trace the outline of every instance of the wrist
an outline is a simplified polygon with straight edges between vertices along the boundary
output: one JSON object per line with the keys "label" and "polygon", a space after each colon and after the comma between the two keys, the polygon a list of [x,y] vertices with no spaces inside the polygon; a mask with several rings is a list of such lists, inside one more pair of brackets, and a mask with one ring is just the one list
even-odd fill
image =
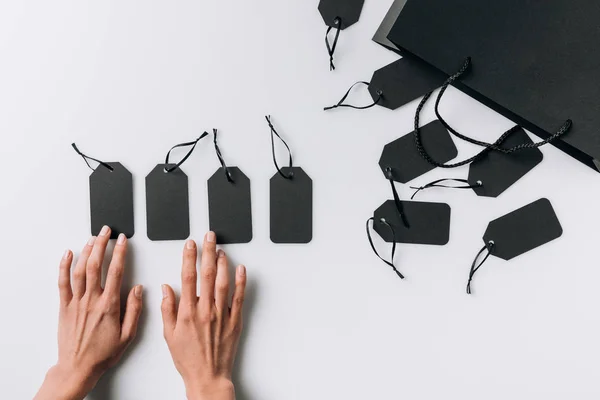
{"label": "wrist", "polygon": [[186,392],[188,400],[235,400],[235,391],[234,386],[231,380],[226,379],[222,379],[216,379],[210,382],[203,383],[201,382],[185,382],[186,388]]}
{"label": "wrist", "polygon": [[95,385],[97,380],[92,379],[91,375],[79,370],[74,370],[65,368],[58,364],[51,368],[47,373],[42,387],[35,398],[35,400],[83,400]]}

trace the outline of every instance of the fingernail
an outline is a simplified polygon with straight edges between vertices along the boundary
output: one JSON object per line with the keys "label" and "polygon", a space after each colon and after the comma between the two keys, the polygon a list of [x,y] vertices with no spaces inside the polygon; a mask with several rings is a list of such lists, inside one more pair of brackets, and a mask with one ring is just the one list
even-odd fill
{"label": "fingernail", "polygon": [[214,232],[211,231],[207,233],[206,237],[206,241],[212,243],[216,242],[216,236]]}
{"label": "fingernail", "polygon": [[109,227],[105,225],[106,226],[103,226],[99,234],[99,236],[106,236],[108,233],[110,228]]}
{"label": "fingernail", "polygon": [[118,245],[122,245],[124,244],[126,240],[126,236],[122,233],[120,234],[119,234],[117,242]]}
{"label": "fingernail", "polygon": [[96,240],[96,238],[97,237],[93,236],[88,240],[87,245],[89,246],[93,246]]}
{"label": "fingernail", "polygon": [[63,256],[63,259],[66,260],[69,258],[71,253],[70,250],[66,250]]}
{"label": "fingernail", "polygon": [[237,271],[238,275],[243,276],[247,275],[246,274],[246,269],[244,265],[240,265],[237,267]]}
{"label": "fingernail", "polygon": [[168,290],[166,285],[161,285],[163,299],[165,299],[168,295]]}
{"label": "fingernail", "polygon": [[195,249],[196,245],[194,241],[192,240],[188,240],[186,243],[186,248],[191,250],[194,249]]}
{"label": "fingernail", "polygon": [[223,257],[225,256],[225,252],[222,250],[218,250],[217,254],[219,258]]}
{"label": "fingernail", "polygon": [[137,285],[134,289],[134,295],[139,299],[143,298],[142,297],[143,290],[143,286],[141,285]]}

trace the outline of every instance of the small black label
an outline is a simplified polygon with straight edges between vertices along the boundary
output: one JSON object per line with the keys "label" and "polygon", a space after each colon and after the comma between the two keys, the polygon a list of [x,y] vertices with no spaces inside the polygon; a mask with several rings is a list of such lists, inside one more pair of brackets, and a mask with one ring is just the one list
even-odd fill
{"label": "small black label", "polygon": [[291,179],[284,178],[280,173],[276,173],[270,180],[270,232],[271,240],[275,243],[292,243],[303,244],[308,243],[312,240],[313,212],[313,196],[312,179],[299,167],[282,167],[281,172],[286,176],[293,174]]}

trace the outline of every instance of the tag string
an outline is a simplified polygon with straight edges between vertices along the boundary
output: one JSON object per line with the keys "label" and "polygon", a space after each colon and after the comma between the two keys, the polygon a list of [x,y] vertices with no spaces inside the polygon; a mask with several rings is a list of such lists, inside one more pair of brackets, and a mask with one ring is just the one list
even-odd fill
{"label": "tag string", "polygon": [[324,110],[327,111],[340,107],[345,107],[360,110],[368,109],[373,107],[379,103],[383,98],[383,91],[378,89],[377,93],[377,97],[378,96],[372,104],[365,106],[356,106],[343,103],[348,97],[353,88],[358,85],[361,84],[368,86],[370,85],[370,82],[360,81],[353,84],[337,104],[329,107],[325,107]]}
{"label": "tag string", "polygon": [[521,126],[514,126],[501,135],[494,143],[488,143],[474,139],[460,133],[451,127],[443,118],[439,112],[439,105],[444,94],[450,85],[459,79],[470,69],[472,59],[468,56],[459,71],[447,79],[442,86],[436,100],[435,107],[436,116],[445,127],[455,136],[468,142],[485,148],[481,152],[470,158],[453,164],[446,164],[440,163],[433,159],[423,146],[420,134],[420,115],[422,110],[429,99],[432,95],[433,91],[428,92],[423,98],[416,109],[414,124],[415,143],[418,151],[423,158],[432,165],[442,168],[453,168],[469,164],[479,159],[491,150],[498,151],[505,154],[509,154],[526,149],[538,148],[551,142],[559,138],[568,132],[572,125],[572,120],[567,119],[557,132],[540,142],[534,143],[525,143],[509,148],[501,147],[501,144],[513,133],[521,129]]}
{"label": "tag string", "polygon": [[96,162],[101,166],[105,167],[106,168],[110,171],[114,171],[114,168],[107,163],[94,158],[88,156],[82,153],[78,148],[75,143],[72,143],[72,146],[75,151],[82,157],[87,165],[91,170],[95,171],[95,169],[90,165],[89,160]]}
{"label": "tag string", "polygon": [[[471,266],[468,282],[466,290],[467,294],[472,294],[471,287],[472,281],[476,272],[478,271],[481,266],[485,263],[492,253],[495,245],[494,241],[489,241],[479,252],[475,258]],[[485,256],[479,264],[477,264],[478,259],[479,259],[487,249],[488,254]]]}
{"label": "tag string", "polygon": [[279,174],[285,179],[289,180],[293,179],[293,171],[290,170],[289,174],[284,174],[277,162],[275,152],[275,147],[274,136],[280,139],[280,141],[284,144],[287,149],[289,156],[289,168],[292,169],[293,165],[293,160],[291,151],[288,145],[284,140],[277,132],[274,127],[271,121],[271,116],[265,116],[267,122],[271,130],[271,134],[272,154],[274,164]]}
{"label": "tag string", "polygon": [[217,129],[213,129],[213,134],[214,138],[213,140],[216,153],[216,154],[221,165],[225,172],[225,175],[228,182],[233,183],[234,183],[234,181],[228,167],[227,167],[218,144],[217,139],[218,131]]}
{"label": "tag string", "polygon": [[165,168],[165,172],[170,173],[174,171],[180,167],[191,155],[196,147],[197,143],[202,139],[207,136],[208,136],[208,132],[204,132],[203,134],[194,141],[190,142],[183,143],[173,146],[166,155],[165,164],[169,165],[170,163],[169,159],[172,151],[178,148],[191,146],[191,149],[189,151],[181,161],[171,167]]}
{"label": "tag string", "polygon": [[342,25],[341,17],[335,17],[334,22],[336,31],[334,39],[333,44],[330,45],[329,39],[329,35],[331,31],[334,27],[329,26],[326,33],[325,40],[326,45],[328,53],[330,57],[330,71],[335,71],[334,59],[334,55],[337,45]]}
{"label": "tag string", "polygon": [[366,224],[366,228],[367,236],[373,251],[377,257],[393,269],[393,270],[400,279],[405,279],[404,275],[401,274],[395,266],[393,262],[394,260],[397,242],[395,232],[392,226],[383,219],[379,221],[384,225],[391,231],[393,238],[392,250],[391,255],[391,261],[389,261],[380,256],[374,244],[370,231],[369,223],[371,222],[375,223],[375,219],[372,217],[367,220]]}
{"label": "tag string", "polygon": [[386,167],[386,176],[390,183],[397,212],[402,222],[406,228],[409,228],[410,226],[407,220],[406,215],[404,211],[404,208],[400,199],[394,183],[392,171],[391,167]]}
{"label": "tag string", "polygon": [[[415,187],[411,186],[410,188],[416,190],[411,197],[411,200],[415,198],[415,197],[420,191],[431,188],[437,188],[460,189],[472,189],[484,186],[482,181],[478,181],[474,184],[469,184],[469,181],[465,179],[451,178],[444,178],[429,183],[423,186],[419,187]],[[441,183],[444,182],[454,182],[463,183],[467,185],[446,185]]]}

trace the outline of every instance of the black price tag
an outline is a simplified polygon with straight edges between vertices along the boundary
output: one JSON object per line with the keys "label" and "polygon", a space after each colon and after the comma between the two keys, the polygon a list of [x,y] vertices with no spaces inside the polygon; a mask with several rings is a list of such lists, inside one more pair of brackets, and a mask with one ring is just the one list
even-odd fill
{"label": "black price tag", "polygon": [[318,8],[326,25],[334,28],[338,28],[338,24],[336,24],[336,20],[339,21],[339,29],[343,30],[348,27],[354,24],[359,20],[362,10],[364,4],[364,0],[320,0]]}
{"label": "black price tag", "polygon": [[[275,243],[283,243],[302,244],[309,243],[312,239],[313,211],[313,196],[312,179],[299,167],[282,167],[280,172],[276,173],[270,180],[270,230],[271,240]],[[282,174],[291,178],[287,179]]]}
{"label": "black price tag", "polygon": [[152,241],[182,240],[187,239],[190,234],[188,176],[179,168],[172,169],[170,173],[166,170],[173,168],[176,164],[158,164],[146,178],[147,235]]}
{"label": "black price tag", "polygon": [[[374,221],[373,226],[375,231],[387,242],[393,242],[395,237],[396,242],[401,243],[432,245],[446,245],[449,241],[451,213],[450,205],[443,203],[434,203],[405,201],[401,201],[404,215],[408,224],[404,223],[393,200],[388,200],[379,207],[374,213]],[[393,233],[385,223],[390,224],[393,228]]]}
{"label": "black price tag", "polygon": [[510,260],[562,236],[563,230],[552,206],[548,199],[543,198],[521,208],[495,220],[490,222],[483,239],[487,243],[493,242],[492,255],[505,260]]}
{"label": "black price tag", "polygon": [[[394,110],[414,100],[439,87],[441,82],[445,80],[446,76],[437,70],[415,60],[411,58],[404,57],[374,72],[373,76],[370,82],[368,89],[374,101],[381,97],[377,104],[389,109]],[[437,76],[438,79],[432,79],[432,76]]]}
{"label": "black price tag", "polygon": [[[470,184],[475,186],[478,181],[483,184],[473,189],[478,196],[497,197],[514,184],[535,167],[543,160],[543,153],[537,148],[527,148],[520,151],[507,154],[496,151],[492,151],[488,152],[470,165],[468,180]],[[533,142],[524,130],[521,128],[509,136],[501,147],[510,148],[523,144],[533,144]]]}
{"label": "black price tag", "polygon": [[228,167],[218,169],[208,181],[208,194],[210,229],[216,233],[218,244],[249,243],[253,237],[252,222],[250,180],[238,167]]}
{"label": "black price tag", "polygon": [[103,226],[106,225],[112,229],[111,238],[115,239],[122,233],[131,238],[134,234],[133,183],[132,174],[120,163],[112,162],[114,163],[105,163],[113,169],[111,170],[102,165],[95,169],[89,178],[90,192],[91,230],[92,235],[98,235]]}
{"label": "black price tag", "polygon": [[[386,145],[383,150],[379,163],[383,173],[388,179],[389,175],[388,168],[391,168],[391,175],[394,181],[402,183],[406,183],[436,168],[424,159],[416,148],[414,134],[410,133]],[[456,157],[458,153],[455,145],[449,133],[440,121],[436,120],[420,128],[424,148],[438,160],[449,161]]]}

